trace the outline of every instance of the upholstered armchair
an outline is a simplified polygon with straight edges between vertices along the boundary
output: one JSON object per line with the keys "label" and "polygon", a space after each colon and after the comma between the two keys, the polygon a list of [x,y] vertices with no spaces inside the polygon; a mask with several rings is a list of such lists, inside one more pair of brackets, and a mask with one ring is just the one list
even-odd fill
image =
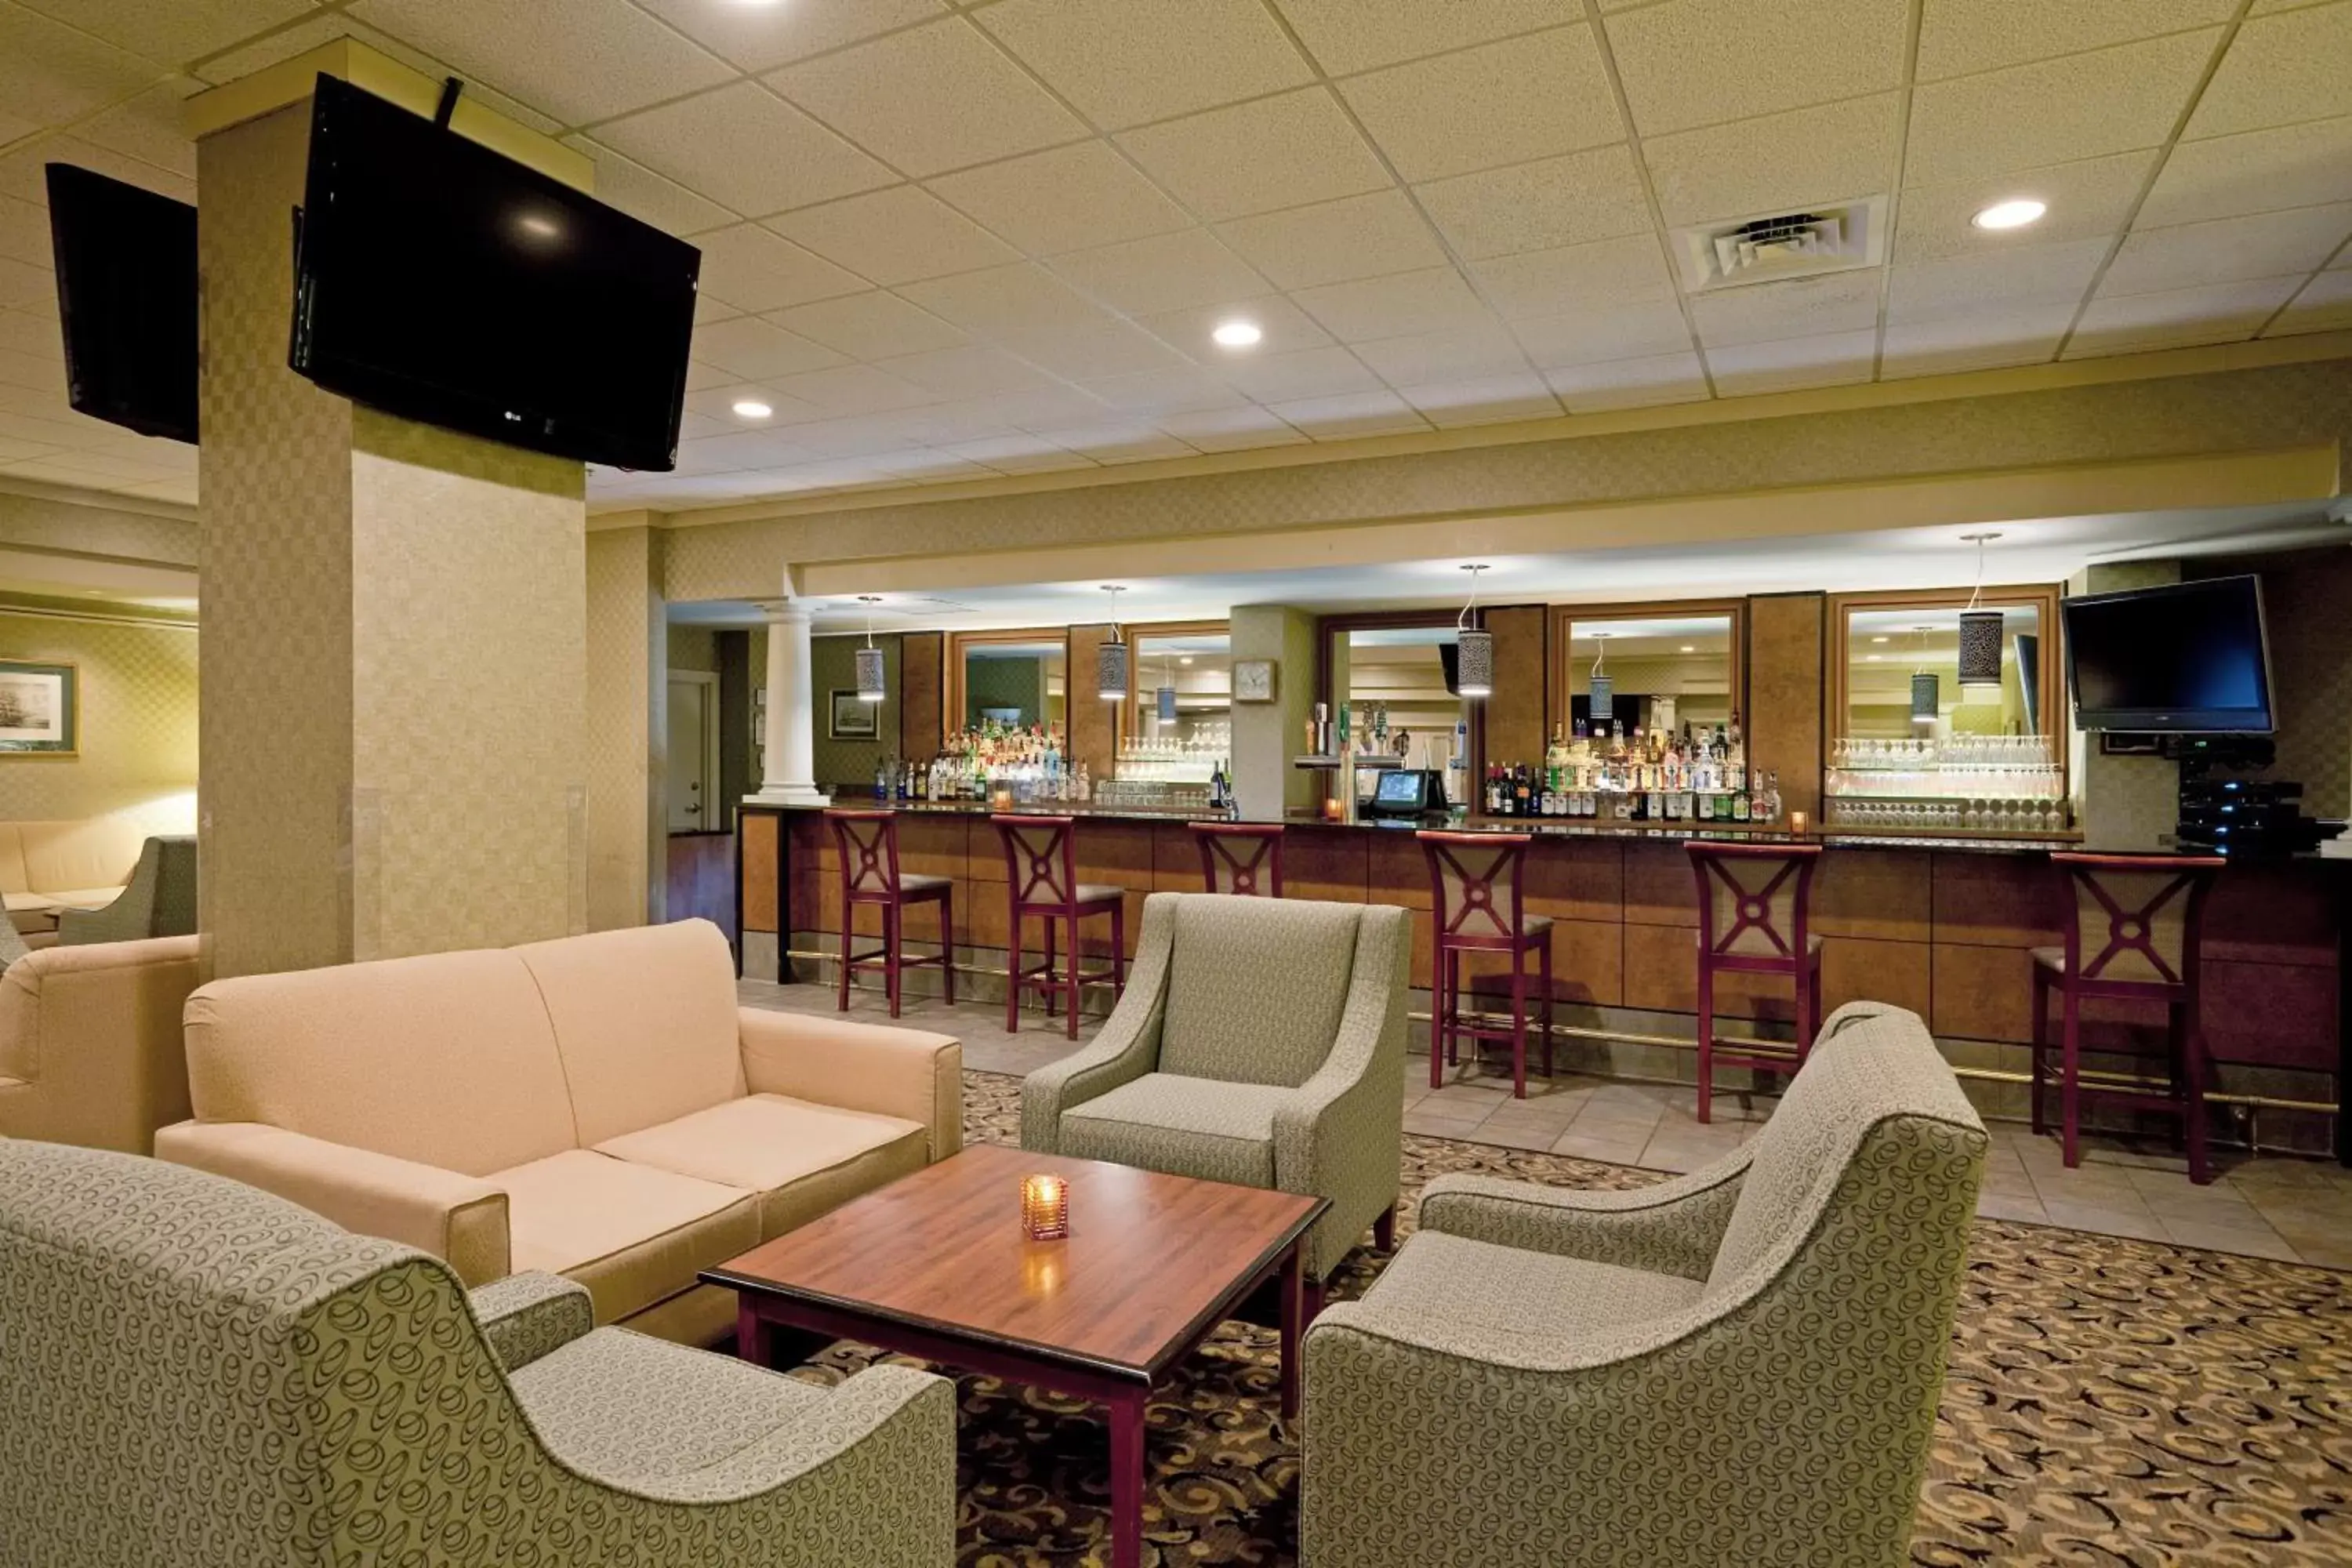
{"label": "upholstered armchair", "polygon": [[1564,1190],[1477,1177],[1442,1177],[1424,1191],[1417,1231],[1361,1300],[1331,1306],[1307,1332],[1300,1546],[1303,1568],[1412,1563],[1432,1568],[1514,1568],[1534,1563],[1667,1568],[1889,1568],[1904,1561],[1928,1451],[1987,1136],[1919,1018],[1899,1009],[1853,1003],[1832,1016],[1770,1121],[1736,1154],[1682,1178],[1623,1193]]}
{"label": "upholstered armchair", "polygon": [[1408,910],[1390,907],[1166,892],[1145,900],[1137,955],[1123,996],[1090,1047],[1028,1076],[1023,1088],[1023,1144],[1033,1151],[1112,1162],[1193,1177],[1328,1197],[1332,1205],[1308,1237],[1307,1271],[1318,1282],[1328,1275],[1370,1225],[1386,1240],[1400,1190],[1402,1092],[1411,937]]}
{"label": "upholstered armchair", "polygon": [[592,1330],[587,1291],[555,1276],[519,1276],[468,1294],[446,1265],[408,1247],[355,1237],[273,1195],[205,1173],[108,1152],[0,1139],[0,1560],[29,1568],[113,1563],[244,1568],[256,1564],[417,1563],[480,1568],[528,1562],[596,1568],[657,1563],[773,1568],[947,1568],[954,1557],[955,1405],[950,1384],[903,1366],[877,1366],[828,1389],[621,1329]]}
{"label": "upholstered armchair", "polygon": [[79,945],[194,934],[198,927],[197,840],[194,836],[158,836],[146,838],[138,861],[124,889],[109,903],[98,909],[61,909],[58,914],[58,944]]}

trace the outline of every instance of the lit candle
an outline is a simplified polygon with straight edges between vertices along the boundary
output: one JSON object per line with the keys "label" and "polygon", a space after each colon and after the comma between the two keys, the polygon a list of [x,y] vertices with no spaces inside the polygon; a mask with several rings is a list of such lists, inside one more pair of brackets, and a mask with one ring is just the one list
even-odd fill
{"label": "lit candle", "polygon": [[1342,818],[1342,804],[1338,798],[1327,799],[1325,805],[1325,816],[1328,820],[1337,822]]}
{"label": "lit candle", "polygon": [[1024,1177],[1021,1191],[1022,1216],[1025,1233],[1031,1240],[1047,1240],[1066,1237],[1069,1233],[1067,1182],[1058,1175],[1041,1173]]}
{"label": "lit candle", "polygon": [[1800,809],[1790,813],[1790,828],[1793,836],[1801,837],[1805,834],[1807,827],[1807,814]]}
{"label": "lit candle", "polygon": [[999,811],[1009,810],[1014,803],[1012,790],[1005,788],[998,788],[993,794],[992,800],[992,807]]}

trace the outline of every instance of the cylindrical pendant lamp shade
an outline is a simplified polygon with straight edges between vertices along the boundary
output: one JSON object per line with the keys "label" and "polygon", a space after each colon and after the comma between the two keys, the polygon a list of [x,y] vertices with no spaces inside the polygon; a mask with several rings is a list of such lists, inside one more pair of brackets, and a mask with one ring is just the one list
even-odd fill
{"label": "cylindrical pendant lamp shade", "polygon": [[1999,686],[2001,681],[2001,650],[2003,618],[2000,611],[1979,610],[1964,612],[1959,618],[1958,681],[1961,687]]}
{"label": "cylindrical pendant lamp shade", "polygon": [[1613,679],[1605,675],[1597,675],[1591,678],[1589,682],[1588,712],[1589,721],[1595,726],[1605,725],[1613,714]]}
{"label": "cylindrical pendant lamp shade", "polygon": [[1156,689],[1156,711],[1158,719],[1163,722],[1173,723],[1177,718],[1177,691],[1173,686],[1162,685]]}
{"label": "cylindrical pendant lamp shade", "polygon": [[877,647],[863,647],[856,650],[855,664],[858,699],[867,702],[881,702],[887,698],[887,686],[884,651]]}
{"label": "cylindrical pendant lamp shade", "polygon": [[1108,701],[1124,701],[1129,694],[1129,649],[1128,644],[1115,634],[1114,638],[1097,646],[1097,694],[1103,700]]}
{"label": "cylindrical pendant lamp shade", "polygon": [[1911,717],[1914,724],[1933,724],[1939,716],[1939,678],[1932,672],[1915,673],[1911,679]]}
{"label": "cylindrical pendant lamp shade", "polygon": [[1465,628],[1457,633],[1457,690],[1461,697],[1481,699],[1491,695],[1493,688],[1493,641],[1491,634],[1482,629]]}

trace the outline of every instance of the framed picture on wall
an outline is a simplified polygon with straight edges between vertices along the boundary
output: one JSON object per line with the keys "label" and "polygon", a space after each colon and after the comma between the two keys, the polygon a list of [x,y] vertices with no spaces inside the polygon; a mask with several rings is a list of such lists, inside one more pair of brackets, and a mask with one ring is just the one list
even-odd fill
{"label": "framed picture on wall", "polygon": [[878,738],[878,704],[863,700],[856,689],[831,689],[828,735],[833,740],[873,740]]}
{"label": "framed picture on wall", "polygon": [[79,746],[79,676],[75,664],[0,659],[0,754],[75,756]]}

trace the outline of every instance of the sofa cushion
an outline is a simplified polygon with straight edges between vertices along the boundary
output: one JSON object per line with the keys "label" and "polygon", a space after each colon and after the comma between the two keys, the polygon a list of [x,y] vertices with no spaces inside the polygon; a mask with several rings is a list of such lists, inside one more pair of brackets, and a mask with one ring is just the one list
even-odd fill
{"label": "sofa cushion", "polygon": [[1371,1288],[1368,1300],[1440,1321],[1555,1338],[1654,1320],[1685,1309],[1697,1302],[1703,1289],[1700,1281],[1568,1257],[1530,1251],[1426,1230],[1412,1237]]}
{"label": "sofa cushion", "polygon": [[146,830],[126,818],[105,816],[56,821],[20,821],[16,825],[22,842],[27,889],[57,896],[58,890],[110,887],[118,889],[129,879],[147,836]]}
{"label": "sofa cushion", "polygon": [[22,839],[16,822],[0,822],[0,893],[16,894],[30,891],[31,887],[25,864]]}
{"label": "sofa cushion", "polygon": [[1176,909],[1160,1067],[1170,1073],[1245,1083],[1298,1086],[1321,1067],[1333,1045],[1351,980],[1360,909],[1354,905],[1210,895],[1181,895]]}
{"label": "sofa cushion", "polygon": [[579,1144],[585,1147],[716,1105],[744,1093],[733,962],[726,939],[710,921],[696,920],[661,926],[620,930],[521,946],[511,950],[535,978],[552,1024],[571,1095]]}
{"label": "sofa cushion", "polygon": [[657,1340],[625,1329],[604,1328],[571,1342],[509,1373],[509,1386],[550,1452],[576,1471],[616,1481],[673,1476],[719,1464],[827,1402],[830,1392],[737,1359]]}
{"label": "sofa cushion", "polygon": [[106,908],[121,896],[127,889],[120,885],[54,890],[44,895],[55,908],[93,911]]}
{"label": "sofa cushion", "polygon": [[437,954],[213,982],[189,997],[185,1016],[187,1057],[194,1112],[205,1121],[256,1121],[471,1175],[484,1175],[577,1146],[570,1100],[545,1004],[530,971],[509,952],[488,951]]}
{"label": "sofa cushion", "polygon": [[5,900],[5,910],[11,914],[45,914],[53,915],[58,906],[55,899],[47,894],[28,891],[10,891],[0,895],[0,900]]}
{"label": "sofa cushion", "polygon": [[1060,1127],[1060,1153],[1121,1163],[1172,1173],[1257,1187],[1271,1187],[1274,1180],[1273,1119],[1292,1090],[1279,1086],[1238,1083],[1152,1072],[1064,1111]]}
{"label": "sofa cushion", "polygon": [[856,1195],[923,1168],[928,1157],[928,1132],[924,1124],[895,1117],[825,1107],[780,1095],[763,1094],[735,1100],[597,1144],[597,1153],[761,1195],[761,1238],[778,1237]]}
{"label": "sofa cushion", "polygon": [[693,1285],[698,1273],[750,1249],[760,1242],[758,1196],[753,1193],[635,1163],[587,1150],[570,1150],[490,1174],[487,1179],[509,1193],[510,1265],[516,1272],[536,1269],[565,1275],[589,1289],[599,1323],[616,1321]]}

